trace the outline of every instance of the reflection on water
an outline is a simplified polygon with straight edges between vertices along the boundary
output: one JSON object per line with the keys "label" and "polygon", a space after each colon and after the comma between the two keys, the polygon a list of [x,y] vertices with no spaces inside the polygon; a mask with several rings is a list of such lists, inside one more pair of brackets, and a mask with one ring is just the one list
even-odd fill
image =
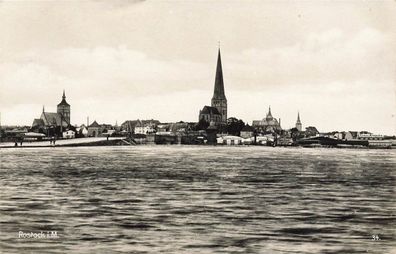
{"label": "reflection on water", "polygon": [[[307,253],[391,253],[396,247],[396,197],[395,193],[396,173],[396,150],[355,150],[249,147],[147,146],[132,147],[9,149],[0,149],[0,252],[9,253],[121,253]],[[18,239],[18,231],[30,232],[57,231],[59,239]],[[374,241],[372,235],[377,235],[380,240]]]}

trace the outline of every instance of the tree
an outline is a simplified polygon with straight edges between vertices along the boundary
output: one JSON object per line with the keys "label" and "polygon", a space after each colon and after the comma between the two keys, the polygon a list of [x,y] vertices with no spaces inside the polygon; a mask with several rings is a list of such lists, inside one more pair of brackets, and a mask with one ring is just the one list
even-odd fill
{"label": "tree", "polygon": [[299,136],[299,130],[297,128],[293,128],[289,131],[291,132],[291,136],[294,142],[295,141],[296,141]]}
{"label": "tree", "polygon": [[305,136],[308,137],[313,137],[319,134],[319,131],[315,128],[317,127],[310,126],[308,127],[306,127]]}
{"label": "tree", "polygon": [[204,118],[201,118],[195,127],[195,129],[196,131],[201,130],[206,130],[208,128],[209,124]]}
{"label": "tree", "polygon": [[234,118],[236,117],[230,117],[232,118],[228,118],[227,121],[226,132],[231,135],[239,136],[241,131],[245,126],[245,123],[240,119]]}

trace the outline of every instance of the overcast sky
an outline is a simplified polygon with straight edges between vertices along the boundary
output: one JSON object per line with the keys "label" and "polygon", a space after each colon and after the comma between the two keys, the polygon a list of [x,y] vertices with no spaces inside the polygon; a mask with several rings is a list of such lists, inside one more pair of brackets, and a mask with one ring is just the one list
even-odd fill
{"label": "overcast sky", "polygon": [[71,107],[72,124],[86,123],[86,116],[101,123],[119,124],[128,119],[157,119],[161,121],[197,121],[199,110],[205,105],[209,105],[213,91],[218,43],[221,41],[224,78],[229,114],[248,122],[265,117],[270,104],[274,117],[281,118],[283,128],[293,128],[299,109],[303,126],[315,126],[321,131],[344,130],[367,130],[375,133],[396,134],[396,1],[299,1],[97,1],[24,1],[14,2],[0,1],[0,109],[3,125],[20,124],[31,125],[33,118],[39,118],[44,104],[47,111],[55,112],[64,88]]}

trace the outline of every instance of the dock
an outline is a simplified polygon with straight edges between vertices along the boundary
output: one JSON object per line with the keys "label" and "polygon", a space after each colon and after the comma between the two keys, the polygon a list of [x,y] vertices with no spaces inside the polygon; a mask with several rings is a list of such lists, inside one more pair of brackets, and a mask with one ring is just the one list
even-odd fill
{"label": "dock", "polygon": [[133,145],[133,142],[126,140],[126,137],[109,137],[107,140],[107,137],[89,137],[85,138],[63,139],[56,140],[55,145],[48,140],[44,141],[24,141],[21,146],[20,142],[17,142],[18,146],[15,146],[15,142],[8,142],[0,143],[0,148],[16,148],[39,147],[67,147],[72,146],[70,147],[79,146],[98,146],[121,145]]}

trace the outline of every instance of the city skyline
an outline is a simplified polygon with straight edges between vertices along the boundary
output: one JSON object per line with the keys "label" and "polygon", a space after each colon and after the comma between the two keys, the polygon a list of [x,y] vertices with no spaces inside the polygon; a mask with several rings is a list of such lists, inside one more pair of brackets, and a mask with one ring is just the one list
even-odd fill
{"label": "city skyline", "polygon": [[303,127],[316,126],[320,131],[347,130],[362,130],[391,135],[395,135],[395,88],[394,33],[395,19],[391,13],[396,10],[393,2],[354,4],[350,2],[336,3],[251,2],[247,5],[241,2],[155,3],[142,1],[124,2],[85,1],[78,2],[0,2],[1,32],[6,39],[0,43],[0,108],[3,125],[21,124],[31,125],[31,120],[40,114],[43,104],[49,112],[54,110],[64,88],[73,111],[71,123],[76,124],[86,123],[86,117],[99,122],[113,123],[133,119],[157,119],[164,122],[181,121],[197,121],[197,115],[202,105],[206,105],[212,94],[216,67],[217,42],[221,41],[224,82],[228,103],[228,116],[240,118],[251,125],[252,120],[264,118],[270,104],[274,117],[282,118],[282,128],[294,127],[299,110]]}

